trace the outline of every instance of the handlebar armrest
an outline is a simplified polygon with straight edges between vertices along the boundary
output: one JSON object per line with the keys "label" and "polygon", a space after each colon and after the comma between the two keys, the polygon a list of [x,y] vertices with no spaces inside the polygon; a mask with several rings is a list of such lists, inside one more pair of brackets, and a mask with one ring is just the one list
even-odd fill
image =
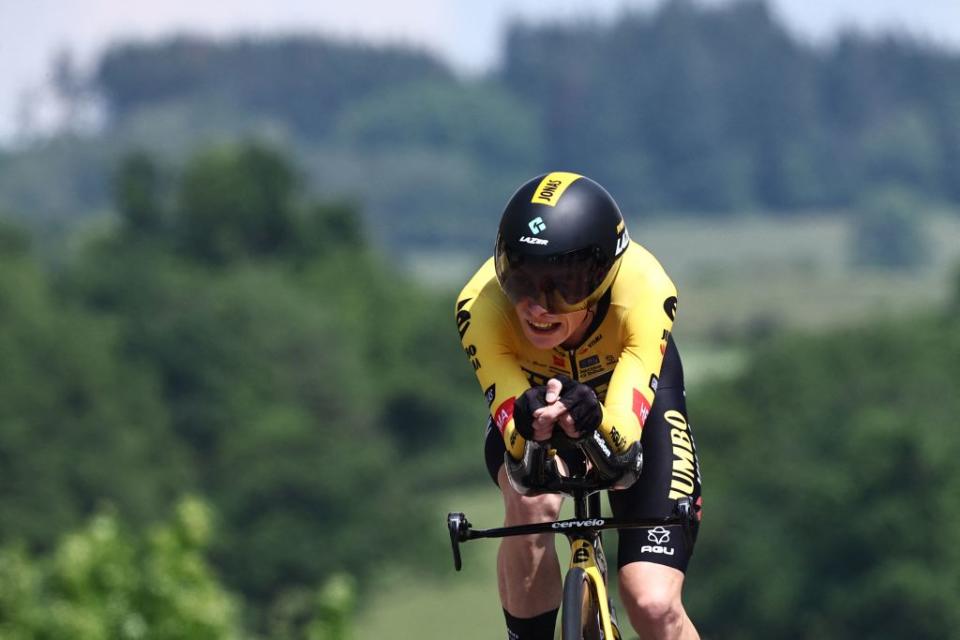
{"label": "handlebar armrest", "polygon": [[525,443],[523,455],[520,460],[514,460],[509,452],[505,452],[504,457],[508,480],[515,491],[525,496],[534,494],[545,489],[550,480],[558,476],[555,461],[548,455],[549,451],[546,445],[530,440]]}

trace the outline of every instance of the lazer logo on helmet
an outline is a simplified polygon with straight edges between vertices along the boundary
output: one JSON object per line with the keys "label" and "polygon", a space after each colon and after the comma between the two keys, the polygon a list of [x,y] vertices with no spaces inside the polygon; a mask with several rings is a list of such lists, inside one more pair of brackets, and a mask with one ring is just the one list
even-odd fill
{"label": "lazer logo on helmet", "polygon": [[630,240],[628,232],[621,221],[618,231],[619,233],[615,250],[615,256],[618,256],[624,252],[629,245]]}
{"label": "lazer logo on helmet", "polygon": [[520,242],[533,245],[545,246],[549,244],[549,241],[545,239],[536,238],[525,236],[521,236],[519,240]]}
{"label": "lazer logo on helmet", "polygon": [[536,235],[545,230],[546,226],[542,218],[543,217],[536,217],[528,222],[528,226],[533,234]]}

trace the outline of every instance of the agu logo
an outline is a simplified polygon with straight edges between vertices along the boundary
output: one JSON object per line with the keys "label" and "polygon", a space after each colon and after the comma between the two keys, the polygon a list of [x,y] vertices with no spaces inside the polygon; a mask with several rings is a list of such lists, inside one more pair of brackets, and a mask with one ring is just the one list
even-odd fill
{"label": "agu logo", "polygon": [[662,526],[658,526],[648,531],[648,541],[654,543],[651,545],[643,545],[640,552],[646,552],[664,555],[673,556],[675,553],[675,548],[664,546],[670,543],[670,531]]}
{"label": "agu logo", "polygon": [[648,540],[656,544],[661,544],[669,541],[670,535],[670,531],[661,526],[648,530]]}

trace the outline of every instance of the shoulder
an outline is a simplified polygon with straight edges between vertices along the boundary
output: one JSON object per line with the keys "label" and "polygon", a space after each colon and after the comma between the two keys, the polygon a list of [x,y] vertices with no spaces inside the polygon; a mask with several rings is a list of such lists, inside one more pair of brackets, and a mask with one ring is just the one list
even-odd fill
{"label": "shoulder", "polygon": [[612,289],[612,304],[628,310],[636,306],[648,306],[653,303],[659,303],[666,308],[672,304],[675,309],[677,292],[675,285],[656,257],[640,244],[632,241],[624,254],[620,269]]}
{"label": "shoulder", "polygon": [[512,310],[509,301],[503,293],[496,278],[493,258],[489,258],[468,281],[457,297],[456,306],[457,323],[462,337],[468,328],[470,323],[479,320],[486,325],[509,318],[509,312]]}
{"label": "shoulder", "polygon": [[502,293],[497,280],[492,256],[473,274],[464,286],[457,297],[457,310],[462,309],[467,306],[474,306],[479,302],[485,304],[501,305],[507,302],[506,298]]}

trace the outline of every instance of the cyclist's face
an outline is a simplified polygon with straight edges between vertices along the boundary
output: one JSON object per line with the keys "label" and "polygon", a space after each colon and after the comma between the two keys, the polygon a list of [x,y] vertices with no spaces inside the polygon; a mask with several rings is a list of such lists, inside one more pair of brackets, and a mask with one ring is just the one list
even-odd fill
{"label": "cyclist's face", "polygon": [[526,338],[536,347],[542,349],[551,349],[569,341],[573,337],[579,339],[583,335],[578,335],[585,327],[588,311],[583,310],[565,314],[551,314],[544,308],[529,298],[525,298],[515,305],[515,310]]}

